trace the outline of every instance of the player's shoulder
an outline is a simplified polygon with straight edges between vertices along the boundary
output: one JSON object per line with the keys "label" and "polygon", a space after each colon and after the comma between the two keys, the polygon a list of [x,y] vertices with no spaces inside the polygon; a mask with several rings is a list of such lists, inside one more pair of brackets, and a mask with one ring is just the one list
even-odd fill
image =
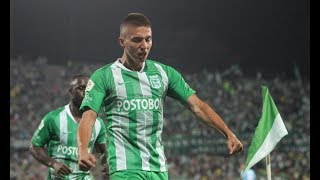
{"label": "player's shoulder", "polygon": [[156,66],[160,67],[159,66],[165,71],[167,71],[174,70],[174,69],[173,67],[169,65],[155,60],[149,59],[148,58],[146,62],[148,66],[153,66],[158,67]]}
{"label": "player's shoulder", "polygon": [[91,79],[95,79],[103,77],[103,78],[107,77],[111,77],[110,76],[112,72],[111,70],[112,64],[115,64],[113,63],[115,62],[111,63],[105,65],[95,70],[92,74],[90,78]]}
{"label": "player's shoulder", "polygon": [[168,66],[168,65],[158,61],[157,60],[147,59],[146,62],[149,66],[150,64],[153,65],[157,65],[155,64],[162,66]]}
{"label": "player's shoulder", "polygon": [[63,106],[61,107],[59,107],[55,109],[50,111],[45,115],[43,119],[46,121],[51,121],[57,118],[62,111],[64,111],[65,107]]}
{"label": "player's shoulder", "polygon": [[105,71],[109,69],[110,69],[110,68],[114,62],[110,62],[112,63],[109,63],[95,70],[94,73],[100,73]]}

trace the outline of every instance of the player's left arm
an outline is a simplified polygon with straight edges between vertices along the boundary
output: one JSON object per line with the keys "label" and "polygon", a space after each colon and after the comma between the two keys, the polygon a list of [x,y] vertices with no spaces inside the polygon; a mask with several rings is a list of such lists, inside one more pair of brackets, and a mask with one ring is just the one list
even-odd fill
{"label": "player's left arm", "polygon": [[200,99],[194,94],[192,94],[187,100],[187,104],[190,110],[200,119],[206,124],[209,126],[218,130],[227,138],[227,144],[229,152],[230,155],[243,151],[243,146],[242,144],[234,134],[227,126],[221,118],[208,104],[204,102]]}

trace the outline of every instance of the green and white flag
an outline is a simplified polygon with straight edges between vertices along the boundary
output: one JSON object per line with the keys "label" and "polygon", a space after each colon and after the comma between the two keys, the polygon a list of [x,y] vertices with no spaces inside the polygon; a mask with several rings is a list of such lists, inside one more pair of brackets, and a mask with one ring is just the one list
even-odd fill
{"label": "green and white flag", "polygon": [[267,87],[263,86],[262,85],[263,106],[262,111],[262,115],[260,119],[256,129],[250,146],[248,152],[245,164],[244,172],[250,168],[271,152],[279,141],[286,135],[288,134],[287,130],[280,115],[276,106],[269,92]]}

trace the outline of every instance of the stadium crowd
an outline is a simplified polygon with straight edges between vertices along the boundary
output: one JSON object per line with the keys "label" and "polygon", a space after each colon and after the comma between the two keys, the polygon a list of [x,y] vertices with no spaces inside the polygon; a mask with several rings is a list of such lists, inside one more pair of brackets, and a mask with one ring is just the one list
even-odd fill
{"label": "stadium crowd", "polygon": [[[209,128],[196,119],[194,115],[180,104],[170,98],[166,99],[163,140],[169,165],[169,178],[173,180],[178,179],[187,180],[240,179],[240,164],[245,161],[246,154],[262,111],[262,98],[261,85],[266,85],[278,108],[289,134],[283,138],[271,153],[272,179],[310,179],[310,82],[309,77],[305,77],[300,74],[298,68],[293,68],[295,76],[291,78],[279,73],[273,77],[266,77],[258,71],[255,77],[250,77],[243,73],[239,66],[234,65],[222,71],[211,72],[206,70],[197,73],[189,74],[182,73],[189,85],[197,91],[197,95],[201,97],[214,108],[232,130],[244,144],[244,152],[235,156],[227,157],[224,137],[217,131]],[[67,82],[72,75],[82,73],[89,75],[102,64],[91,65],[73,61],[69,61],[62,65],[49,64],[46,57],[38,57],[32,61],[25,59],[29,57],[18,56],[10,59],[10,179],[44,179],[48,169],[35,160],[28,151],[28,146],[31,138],[41,119],[47,112],[68,102]],[[256,172],[258,179],[267,179],[264,160],[252,167]],[[93,172],[97,179],[102,179],[98,166]]]}

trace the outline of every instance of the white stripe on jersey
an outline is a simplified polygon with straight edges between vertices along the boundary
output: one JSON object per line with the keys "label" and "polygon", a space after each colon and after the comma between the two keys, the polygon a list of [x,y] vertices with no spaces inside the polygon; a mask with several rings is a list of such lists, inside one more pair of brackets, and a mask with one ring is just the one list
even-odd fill
{"label": "white stripe on jersey", "polygon": [[[117,170],[120,170],[127,169],[126,162],[126,156],[124,144],[123,139],[118,136],[119,135],[114,135],[114,141],[115,145]],[[111,68],[113,75],[115,87],[116,89],[116,93],[118,97],[126,97],[126,91],[124,81],[121,74],[121,69],[119,68],[114,64]],[[120,118],[115,118],[114,121],[117,122],[117,123],[121,131],[121,127],[129,127],[129,120],[126,118],[124,118],[129,116],[130,115],[126,112],[120,112],[126,114],[125,116],[116,116]],[[128,125],[121,125],[121,123],[124,123]],[[128,132],[120,132],[123,133],[128,134]]]}
{"label": "white stripe on jersey", "polygon": [[95,122],[95,126],[94,129],[95,127],[95,132],[94,141],[96,141],[98,136],[101,129],[101,124],[99,120],[97,118]]}
{"label": "white stripe on jersey", "polygon": [[96,119],[94,127],[94,130],[92,134],[91,141],[95,141],[94,142],[91,147],[87,148],[89,149],[89,153],[90,151],[91,153],[94,146],[95,142],[96,141],[98,136],[101,129],[101,124],[99,120],[97,119]]}
{"label": "white stripe on jersey", "polygon": [[70,118],[77,124],[78,124],[76,120],[75,121],[74,117],[71,112],[70,108],[70,104],[66,104],[68,105],[65,105],[65,110]]}
{"label": "white stripe on jersey", "polygon": [[59,113],[60,123],[60,141],[62,145],[67,145],[68,136],[69,132],[68,134],[68,129],[67,129],[68,127],[67,114],[65,110],[64,110]]}
{"label": "white stripe on jersey", "polygon": [[[146,134],[150,135],[152,131],[153,115],[151,112],[147,111],[137,111],[137,143],[139,147],[142,161],[142,170],[145,170],[150,171],[149,160],[151,155],[146,146],[147,144],[147,136]],[[139,81],[140,82],[141,92],[144,98],[148,98],[147,97],[151,98],[152,96],[150,85],[147,77],[145,72],[141,73],[138,73]],[[147,125],[147,121],[148,119],[148,123]]]}

